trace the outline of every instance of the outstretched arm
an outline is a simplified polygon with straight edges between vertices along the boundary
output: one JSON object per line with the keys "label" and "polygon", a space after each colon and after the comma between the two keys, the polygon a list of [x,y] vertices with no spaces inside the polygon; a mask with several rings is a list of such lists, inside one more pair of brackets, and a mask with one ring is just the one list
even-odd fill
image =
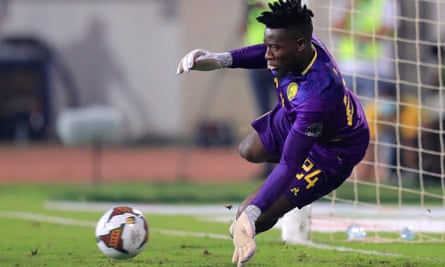
{"label": "outstretched arm", "polygon": [[[232,262],[237,263],[238,267],[242,266],[252,258],[256,251],[255,232],[255,222],[261,215],[262,211],[267,211],[276,200],[281,196],[287,188],[290,180],[295,179],[296,172],[306,158],[317,137],[321,132],[322,128],[307,127],[307,130],[311,129],[311,131],[301,131],[301,127],[297,121],[287,136],[280,162],[274,169],[266,180],[256,196],[239,216],[232,226],[230,230],[233,237],[233,242],[235,247]],[[318,120],[320,114],[315,113],[300,114],[300,120],[313,125],[310,121]]]}
{"label": "outstretched arm", "polygon": [[250,204],[255,205],[263,211],[267,210],[286,190],[290,181],[295,178],[296,172],[302,164],[308,155],[311,148],[315,141],[314,137],[308,137],[292,129],[291,130],[286,140],[283,153],[280,161],[270,174],[255,198]]}
{"label": "outstretched arm", "polygon": [[232,57],[229,52],[219,53],[213,53],[203,49],[195,49],[186,54],[180,61],[178,64],[176,73],[178,74],[187,73],[191,70],[208,71],[216,69],[228,67],[232,65]]}
{"label": "outstretched arm", "polygon": [[215,53],[202,49],[195,49],[186,54],[180,61],[177,67],[177,74],[187,73],[191,70],[208,71],[223,68],[245,68],[249,69],[260,68],[266,68],[266,62],[264,58],[266,50],[266,46],[262,44],[259,45],[249,46],[229,51],[230,52]]}
{"label": "outstretched arm", "polygon": [[254,45],[241,48],[229,51],[232,57],[232,61],[231,68],[239,68],[254,69],[265,68],[267,67],[267,63],[265,59],[266,45],[262,44],[257,44],[259,45]]}

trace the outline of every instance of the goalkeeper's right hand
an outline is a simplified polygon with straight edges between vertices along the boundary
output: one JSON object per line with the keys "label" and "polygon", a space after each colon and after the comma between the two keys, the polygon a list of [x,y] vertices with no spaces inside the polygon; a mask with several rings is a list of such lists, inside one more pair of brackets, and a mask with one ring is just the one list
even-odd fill
{"label": "goalkeeper's right hand", "polygon": [[208,71],[221,68],[228,67],[232,64],[232,57],[229,52],[219,53],[213,53],[206,50],[200,49],[195,49],[186,54],[180,61],[177,67],[176,74],[181,74],[185,72],[187,73],[191,70]]}
{"label": "goalkeeper's right hand", "polygon": [[255,222],[261,214],[261,210],[256,206],[252,205],[248,205],[245,209],[231,226],[230,229],[230,233],[233,237],[234,251],[232,258],[232,263],[237,264],[237,267],[241,267],[245,264],[252,258],[256,251],[255,232]]}

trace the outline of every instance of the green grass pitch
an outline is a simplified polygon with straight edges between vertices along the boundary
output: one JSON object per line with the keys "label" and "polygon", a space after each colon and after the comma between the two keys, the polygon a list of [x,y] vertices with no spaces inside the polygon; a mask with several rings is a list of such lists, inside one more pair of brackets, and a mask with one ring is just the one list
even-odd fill
{"label": "green grass pitch", "polygon": [[[201,185],[179,184],[175,185],[155,184],[125,184],[105,186],[98,188],[76,185],[31,185],[0,185],[0,266],[22,267],[59,266],[191,266],[235,266],[231,263],[232,249],[232,241],[227,237],[228,223],[205,221],[199,216],[190,216],[145,214],[150,225],[150,236],[148,245],[144,251],[133,259],[120,261],[109,259],[100,253],[95,243],[94,228],[95,223],[104,212],[92,211],[54,210],[44,208],[47,200],[77,199],[83,201],[94,196],[105,199],[114,197],[113,202],[128,196],[143,200],[144,190],[150,202],[156,199],[156,194],[161,194],[164,202],[180,202],[182,196],[190,202],[198,203],[219,202],[226,197],[232,204],[257,185]],[[328,234],[312,233],[312,241],[320,246],[285,245],[280,240],[280,232],[275,229],[257,236],[258,249],[255,256],[247,266],[271,266],[275,267],[304,266],[401,266],[409,267],[445,266],[445,244],[441,242],[393,242],[389,243],[353,242],[345,240],[345,233],[338,233],[338,238],[332,239]],[[194,193],[195,199],[185,197],[192,193],[194,188],[199,188],[201,193]],[[169,199],[168,194],[174,195]]]}

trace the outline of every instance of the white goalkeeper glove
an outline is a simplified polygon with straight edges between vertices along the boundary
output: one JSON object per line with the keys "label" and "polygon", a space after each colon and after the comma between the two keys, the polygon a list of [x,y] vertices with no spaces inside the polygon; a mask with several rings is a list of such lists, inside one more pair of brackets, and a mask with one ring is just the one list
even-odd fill
{"label": "white goalkeeper glove", "polygon": [[187,73],[191,70],[208,71],[216,69],[223,68],[231,66],[232,62],[232,57],[229,52],[219,53],[213,53],[206,50],[200,49],[195,49],[186,54],[180,61],[177,68],[176,74],[181,74],[185,72]]}
{"label": "white goalkeeper glove", "polygon": [[234,251],[232,259],[232,263],[237,264],[237,267],[241,267],[250,260],[256,251],[255,232],[255,222],[261,214],[261,210],[257,206],[253,205],[248,205],[231,227],[230,230],[231,234],[233,237]]}

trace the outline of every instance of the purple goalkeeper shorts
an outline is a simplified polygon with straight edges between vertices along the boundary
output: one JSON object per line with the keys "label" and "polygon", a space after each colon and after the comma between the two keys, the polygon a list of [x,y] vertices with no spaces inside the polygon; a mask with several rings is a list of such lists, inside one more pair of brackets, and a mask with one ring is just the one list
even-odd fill
{"label": "purple goalkeeper shorts", "polygon": [[[339,166],[334,157],[332,162],[326,160],[316,159],[312,157],[313,153],[309,156],[297,171],[294,177],[288,185],[285,194],[294,205],[300,208],[311,203],[329,193],[341,185],[350,175],[354,166]],[[286,115],[285,110],[279,106],[275,106],[270,112],[263,115],[252,122],[252,126],[257,132],[265,148],[270,154],[279,159],[284,145],[285,140],[292,126],[292,119]],[[327,165],[331,170],[333,165],[337,165],[334,172],[326,172]]]}
{"label": "purple goalkeeper shorts", "polygon": [[292,121],[288,118],[286,113],[284,109],[280,105],[276,105],[270,112],[266,113],[253,121],[252,126],[258,134],[265,148],[270,154],[279,159],[281,156],[282,149],[287,136],[292,126]]}

